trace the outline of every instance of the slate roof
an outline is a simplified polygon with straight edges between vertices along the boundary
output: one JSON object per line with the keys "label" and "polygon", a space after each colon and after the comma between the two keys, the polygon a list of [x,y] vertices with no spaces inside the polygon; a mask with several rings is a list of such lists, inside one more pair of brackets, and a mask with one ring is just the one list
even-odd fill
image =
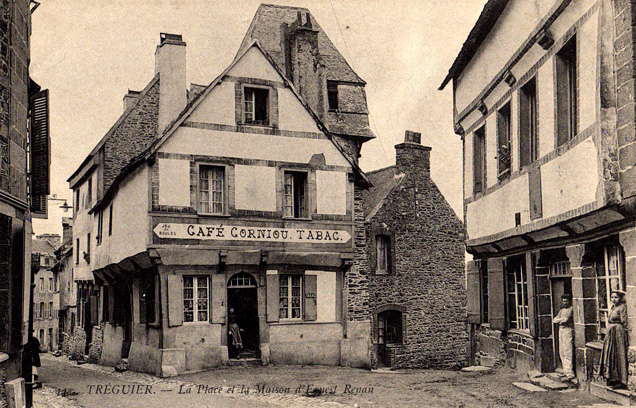
{"label": "slate roof", "polygon": [[55,250],[54,246],[47,240],[34,238],[31,243],[32,247],[31,253],[47,254],[53,254]]}
{"label": "slate roof", "polygon": [[365,173],[373,186],[365,190],[361,191],[363,202],[363,213],[365,220],[374,214],[392,190],[400,184],[404,177],[404,174],[399,173],[395,165]]}
{"label": "slate roof", "polygon": [[[258,8],[238,51],[237,56],[243,53],[245,49],[249,47],[254,40],[258,40],[262,47],[272,58],[281,71],[286,73],[281,42],[281,26],[283,22],[290,24],[296,21],[298,12],[305,14],[309,12],[308,8],[284,6],[268,4],[261,4]],[[318,30],[318,45],[320,56],[325,64],[327,79],[365,84],[363,80],[356,74],[319,25],[315,18],[310,15],[313,28]]]}
{"label": "slate roof", "polygon": [[470,32],[460,51],[439,88],[440,91],[445,87],[450,80],[459,77],[474,55],[490,32],[505,8],[509,0],[488,0],[481,13],[475,25]]}

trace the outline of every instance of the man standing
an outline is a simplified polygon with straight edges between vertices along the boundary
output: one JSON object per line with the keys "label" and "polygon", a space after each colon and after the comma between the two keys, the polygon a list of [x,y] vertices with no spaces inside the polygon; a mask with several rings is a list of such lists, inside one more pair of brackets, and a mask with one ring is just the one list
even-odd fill
{"label": "man standing", "polygon": [[562,307],[556,317],[554,318],[553,322],[559,324],[559,353],[564,374],[567,379],[571,379],[575,377],[573,370],[573,342],[574,338],[573,333],[573,319],[572,296],[571,294],[564,294],[562,297]]}

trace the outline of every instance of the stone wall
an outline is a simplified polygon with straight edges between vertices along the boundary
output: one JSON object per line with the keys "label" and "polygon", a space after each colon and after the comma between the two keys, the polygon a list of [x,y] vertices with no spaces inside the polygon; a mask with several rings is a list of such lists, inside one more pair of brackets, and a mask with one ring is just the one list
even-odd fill
{"label": "stone wall", "polygon": [[509,332],[507,337],[508,353],[508,362],[513,368],[517,368],[523,370],[530,370],[534,369],[534,349],[535,347],[533,338],[529,334],[527,335],[515,332]]}
{"label": "stone wall", "polygon": [[99,364],[101,355],[103,340],[103,329],[102,325],[92,327],[92,340],[89,346],[89,354],[88,361],[92,363]]}
{"label": "stone wall", "polygon": [[506,339],[499,330],[493,330],[487,327],[481,326],[476,330],[476,340],[475,365],[488,365],[486,360],[493,361],[495,367],[497,367],[505,365],[507,354],[507,348]]}
{"label": "stone wall", "polygon": [[347,312],[348,320],[357,321],[371,320],[371,316],[369,308],[369,285],[367,251],[362,198],[359,187],[357,184],[354,188],[354,240],[355,246],[354,261],[352,267],[346,272],[344,284],[344,290],[347,296]]}
{"label": "stone wall", "polygon": [[[398,151],[397,168],[406,174],[402,181],[388,193],[382,206],[367,223],[367,249],[369,268],[372,273],[369,278],[370,308],[376,316],[379,311],[391,309],[391,305],[399,305],[402,310],[403,321],[402,325],[403,343],[401,348],[392,349],[394,367],[423,367],[452,368],[465,365],[467,360],[466,299],[464,265],[463,225],[429,176],[428,148],[415,143],[403,143],[395,147]],[[375,235],[379,232],[391,237],[391,262],[395,263],[388,274],[375,274]],[[373,340],[377,345],[377,323],[374,321]]]}

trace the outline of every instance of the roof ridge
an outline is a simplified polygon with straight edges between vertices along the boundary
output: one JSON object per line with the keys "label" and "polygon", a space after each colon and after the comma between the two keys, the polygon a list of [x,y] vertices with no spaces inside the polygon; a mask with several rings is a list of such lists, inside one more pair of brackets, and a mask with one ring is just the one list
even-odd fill
{"label": "roof ridge", "polygon": [[293,6],[281,5],[269,3],[261,3],[258,8],[265,7],[272,7],[285,9],[300,10],[304,10],[309,11],[309,9],[305,7]]}
{"label": "roof ridge", "polygon": [[388,166],[381,168],[365,172],[365,174],[369,175],[374,174],[378,172],[386,170],[390,168],[394,168],[398,166],[394,165],[391,165],[389,166]]}

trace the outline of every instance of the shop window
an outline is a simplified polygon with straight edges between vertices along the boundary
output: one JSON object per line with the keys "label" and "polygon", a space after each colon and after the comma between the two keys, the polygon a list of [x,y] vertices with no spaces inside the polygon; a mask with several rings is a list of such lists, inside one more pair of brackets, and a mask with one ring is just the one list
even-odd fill
{"label": "shop window", "polygon": [[378,314],[378,344],[403,344],[402,325],[402,312],[395,310],[388,310]]}
{"label": "shop window", "polygon": [[207,322],[209,313],[209,280],[207,276],[187,276],[183,276],[183,291],[184,313],[183,322]]}
{"label": "shop window", "polygon": [[[139,316],[141,324],[155,323],[156,321],[155,295],[156,291],[156,278],[152,276],[141,279],[139,285]],[[207,300],[207,295],[203,294],[205,299]],[[206,302],[205,307],[207,311],[207,304]]]}
{"label": "shop window", "polygon": [[302,275],[280,275],[279,280],[279,319],[302,319]]}
{"label": "shop window", "polygon": [[473,153],[474,185],[473,191],[476,193],[483,191],[486,186],[486,143],[485,126],[483,126],[476,130],[473,135],[473,143],[474,149]]}
{"label": "shop window", "polygon": [[330,111],[335,111],[339,110],[338,89],[338,83],[333,81],[327,81],[328,102],[328,106]]}
{"label": "shop window", "polygon": [[498,150],[497,154],[498,164],[498,176],[499,182],[510,176],[511,166],[511,114],[510,101],[497,111],[497,136]]}
{"label": "shop window", "polygon": [[510,329],[529,330],[528,304],[527,283],[527,275],[524,262],[521,260],[516,262],[512,262],[509,268],[507,277],[508,291],[508,301],[510,324]]}
{"label": "shop window", "polygon": [[599,338],[603,338],[607,329],[607,321],[611,307],[610,295],[612,290],[625,290],[625,284],[624,259],[622,249],[617,245],[611,245],[603,248],[602,254],[596,263],[597,301],[598,305],[597,309],[599,326],[598,328]]}
{"label": "shop window", "polygon": [[244,124],[265,125],[269,125],[269,89],[265,88],[244,87]]}
{"label": "shop window", "polygon": [[289,171],[284,171],[284,213],[285,217],[296,218],[308,218],[307,203],[307,172]]}
{"label": "shop window", "polygon": [[520,149],[520,167],[522,168],[533,162],[537,159],[538,153],[537,113],[536,84],[535,78],[533,78],[520,88],[519,97],[519,115]]}
{"label": "shop window", "polygon": [[224,167],[218,166],[202,166],[199,167],[199,201],[198,212],[208,214],[223,214],[225,207]]}
{"label": "shop window", "polygon": [[561,146],[576,135],[577,131],[577,58],[576,41],[576,37],[572,37],[555,56],[556,70],[556,83],[557,133],[557,146]]}

